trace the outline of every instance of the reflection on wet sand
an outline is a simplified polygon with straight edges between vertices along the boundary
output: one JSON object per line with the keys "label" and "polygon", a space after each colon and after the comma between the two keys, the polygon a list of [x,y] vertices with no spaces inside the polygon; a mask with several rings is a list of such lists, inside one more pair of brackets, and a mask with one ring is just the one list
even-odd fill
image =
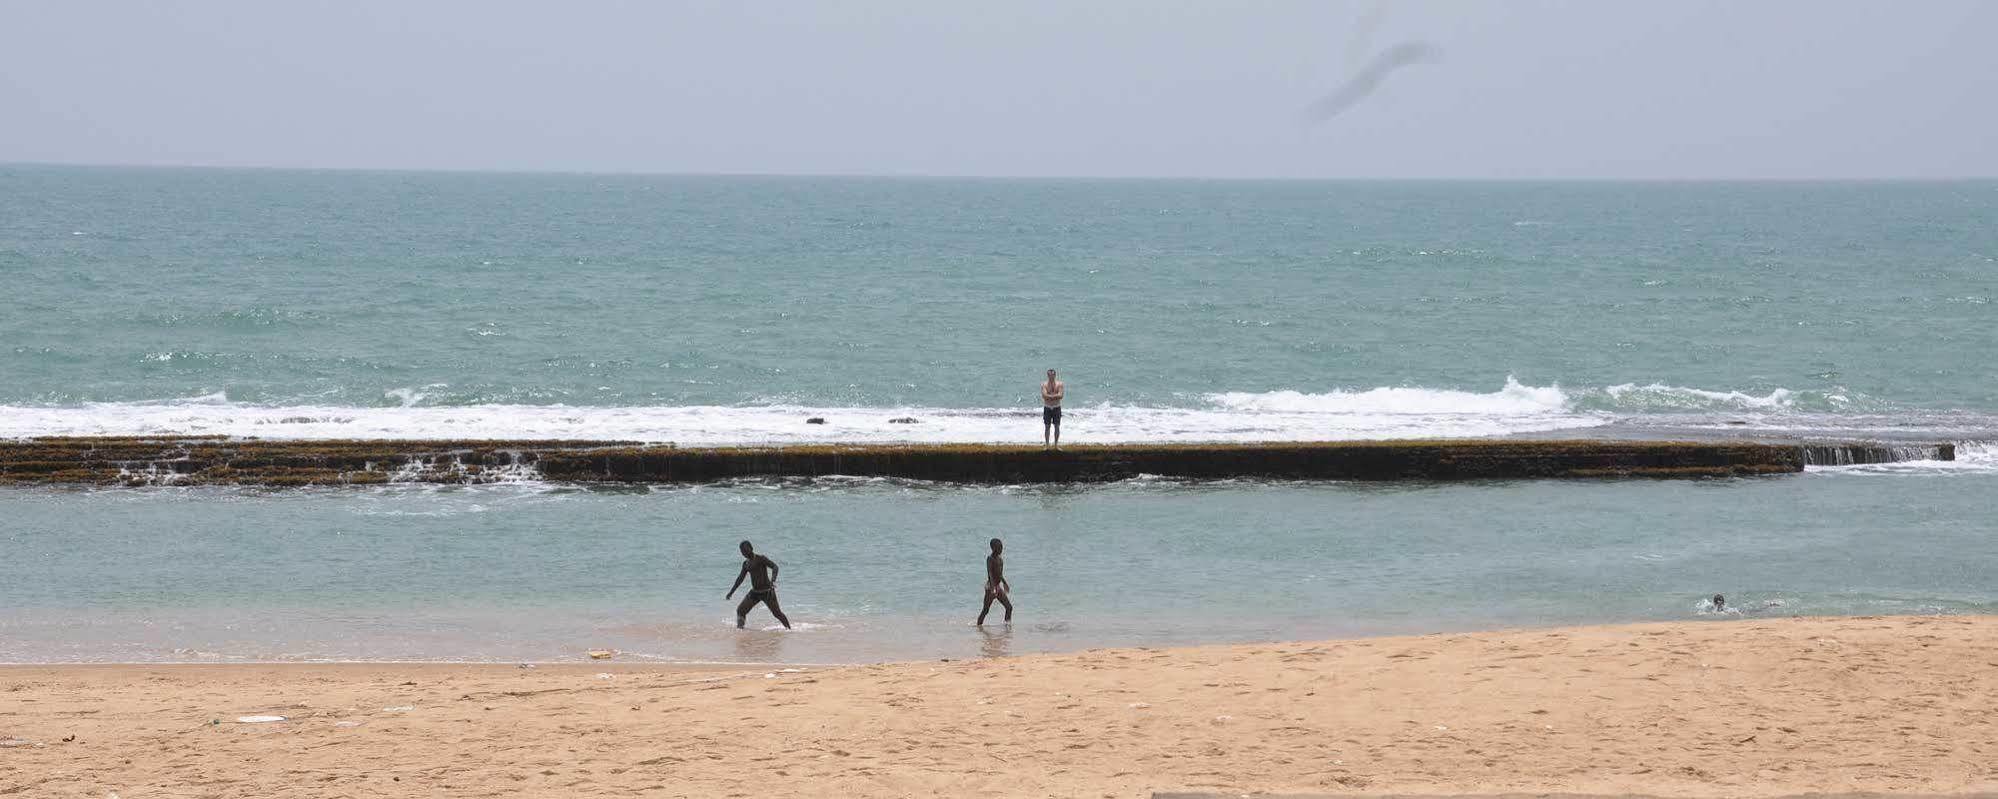
{"label": "reflection on wet sand", "polygon": [[1012,623],[1003,623],[998,625],[977,627],[982,638],[981,645],[981,656],[988,658],[1000,658],[1009,657],[1012,634]]}
{"label": "reflection on wet sand", "polygon": [[782,644],[786,634],[780,631],[764,630],[741,630],[736,633],[733,642],[735,659],[745,662],[758,663],[773,663],[781,661]]}

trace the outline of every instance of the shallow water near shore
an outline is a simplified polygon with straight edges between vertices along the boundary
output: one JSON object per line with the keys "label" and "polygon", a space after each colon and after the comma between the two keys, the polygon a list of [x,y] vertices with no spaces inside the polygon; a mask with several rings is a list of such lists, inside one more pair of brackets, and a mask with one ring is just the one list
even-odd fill
{"label": "shallow water near shore", "polygon": [[[1589,623],[1782,615],[1998,612],[1998,526],[1971,496],[1998,490],[1998,474],[1901,464],[1766,478],[1695,481],[1513,481],[1459,484],[1191,483],[1145,480],[1085,488],[948,486],[876,480],[789,481],[605,491],[542,485],[291,490],[180,488],[1,491],[0,661],[566,660],[595,647],[621,650],[621,660],[846,662]],[[799,629],[782,633],[760,608],[748,632],[735,631],[725,593],[739,563],[732,544],[747,537],[781,564],[780,599]],[[1019,611],[1012,625],[969,626],[977,609],[985,538],[1003,536]],[[1733,613],[1712,614],[1705,597],[1725,592]]]}
{"label": "shallow water near shore", "polygon": [[[1768,479],[1361,485],[1141,480],[1079,488],[982,488],[844,479],[605,491],[547,484],[295,490],[184,488],[0,490],[0,661],[97,661],[385,659],[542,660],[613,647],[630,659],[838,662],[1636,620],[1738,618],[1699,604],[1718,591],[1742,614],[1992,613],[1998,452],[1998,183],[1403,183],[890,179],[378,173],[0,166],[0,436],[193,434],[270,438],[615,439],[705,445],[839,441],[1039,442],[1034,383],[1049,366],[1064,370],[1072,442],[1327,440],[1469,436],[1813,438],[1958,443],[1959,460],[1831,469]],[[801,629],[737,633],[723,598],[744,537],[784,564],[780,596]],[[1021,615],[1011,628],[973,629],[986,538],[1005,537]]]}

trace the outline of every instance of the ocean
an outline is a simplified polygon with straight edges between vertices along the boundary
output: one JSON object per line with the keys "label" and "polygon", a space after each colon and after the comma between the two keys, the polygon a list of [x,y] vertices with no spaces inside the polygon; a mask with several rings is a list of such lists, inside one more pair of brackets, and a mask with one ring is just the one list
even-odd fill
{"label": "ocean", "polygon": [[[284,438],[589,438],[706,445],[824,441],[1039,441],[1036,381],[1055,367],[1070,387],[1064,438],[1077,442],[1316,440],[1475,436],[1780,437],[1958,442],[1959,460],[1813,469],[1802,475],[1730,480],[1354,484],[1139,480],[1093,487],[975,487],[874,480],[796,480],[617,490],[542,483],[286,490],[175,487],[0,490],[0,661],[559,660],[610,647],[635,660],[833,662],[1768,614],[1998,612],[1998,538],[1988,499],[1998,487],[1998,183],[1553,183],[1136,181],[549,175],[0,166],[0,436],[192,434]],[[779,594],[800,630],[735,632],[726,590],[744,537],[784,565]],[[1003,536],[1020,613],[1011,627],[974,630],[985,542]]]}

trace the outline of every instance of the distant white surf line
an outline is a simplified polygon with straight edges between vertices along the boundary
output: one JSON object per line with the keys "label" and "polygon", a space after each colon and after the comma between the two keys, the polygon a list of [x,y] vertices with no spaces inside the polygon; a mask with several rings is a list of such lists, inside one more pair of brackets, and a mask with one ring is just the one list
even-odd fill
{"label": "distant white surf line", "polygon": [[[0,406],[0,438],[75,435],[213,435],[275,439],[594,439],[710,445],[817,443],[880,443],[1039,442],[1039,408],[839,407],[786,404],[609,407],[497,404],[453,406],[423,405],[421,392],[398,390],[385,394],[396,406],[259,405],[233,402],[220,393],[178,400],[53,406]],[[1508,377],[1498,390],[1487,392],[1409,387],[1380,387],[1360,390],[1223,392],[1188,397],[1190,408],[1102,404],[1067,408],[1065,431],[1069,440],[1106,443],[1348,440],[1499,436],[1658,421],[1677,427],[1836,430],[1862,418],[1877,423],[1877,403],[1838,392],[1800,392],[1780,388],[1758,393],[1630,384],[1568,390],[1558,385],[1530,386]]]}
{"label": "distant white surf line", "polygon": [[1509,376],[1503,387],[1495,392],[1485,393],[1457,390],[1404,387],[1381,387],[1358,391],[1339,391],[1308,393],[1290,390],[1263,392],[1230,392],[1205,395],[1204,399],[1220,409],[1269,413],[1392,415],[1471,415],[1501,417],[1529,417],[1568,413],[1571,404],[1568,395],[1557,385],[1538,387],[1524,385]]}
{"label": "distant white surf line", "polygon": [[[213,435],[293,440],[330,439],[576,439],[674,442],[686,445],[831,442],[1039,442],[1043,430],[1037,409],[837,408],[786,406],[585,407],[500,405],[428,408],[278,407],[233,405],[215,406],[99,405],[86,408],[0,407],[0,437],[176,435]],[[1126,407],[1068,408],[1064,428],[1069,440],[1108,443],[1338,440],[1489,436],[1596,426],[1606,419],[1557,412],[1504,416],[1470,413],[1322,413]]]}
{"label": "distant white surf line", "polygon": [[[816,407],[799,405],[598,407],[499,405],[370,408],[313,406],[266,406],[206,401],[195,403],[105,403],[71,407],[0,407],[0,437],[174,435],[212,435],[291,440],[334,439],[593,439],[708,445],[814,443],[879,443],[1040,442],[1042,431],[1039,408]],[[1478,437],[1590,427],[1608,422],[1603,416],[1543,408],[1445,410],[1435,405],[1401,412],[1388,406],[1334,410],[1232,408],[1219,405],[1203,408],[1100,406],[1067,408],[1063,427],[1068,440],[1101,443],[1351,440],[1435,437]]]}

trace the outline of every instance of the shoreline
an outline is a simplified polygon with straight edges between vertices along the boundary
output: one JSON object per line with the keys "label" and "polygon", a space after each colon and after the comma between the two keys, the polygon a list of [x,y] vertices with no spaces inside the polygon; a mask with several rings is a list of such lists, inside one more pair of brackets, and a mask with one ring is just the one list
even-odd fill
{"label": "shoreline", "polygon": [[[301,792],[367,797],[436,796],[786,795],[1149,796],[1154,792],[1431,793],[1555,792],[1684,796],[1760,796],[1858,792],[1960,794],[1998,789],[1998,616],[1860,616],[1672,622],[1167,649],[1099,649],[1065,654],[830,667],[690,667],[683,664],[564,663],[525,669],[503,664],[294,664],[0,666],[0,739],[26,741],[0,749],[0,790],[55,797],[178,795],[245,797]],[[263,713],[288,717],[273,724],[235,721]]]}
{"label": "shoreline", "polygon": [[[590,659],[581,653],[564,659],[517,658],[484,660],[422,659],[320,659],[262,660],[0,661],[0,678],[10,671],[45,669],[205,669],[209,668],[336,669],[402,668],[443,669],[617,669],[662,671],[802,668],[841,669],[938,662],[950,663],[1056,657],[1123,649],[1180,651],[1315,642],[1356,643],[1392,639],[1474,635],[1527,635],[1551,631],[1609,629],[1655,625],[1719,625],[1794,620],[1834,620],[1854,616],[1801,614],[1782,611],[1750,614],[1732,610],[1720,615],[1701,611],[1691,617],[1615,621],[1549,622],[1538,624],[1430,624],[1340,631],[1327,638],[1309,632],[1280,637],[1228,639],[1160,644],[1103,643],[1021,651],[933,652],[919,655],[895,654],[847,660],[666,660],[621,650],[608,659]],[[1985,614],[1942,612],[1874,613],[1865,618],[1900,619],[1985,619]],[[1000,635],[1012,635],[1009,623],[995,622],[974,630]],[[787,633],[753,628],[745,633],[751,636]],[[730,629],[723,634],[738,637],[746,632]]]}
{"label": "shoreline", "polygon": [[[1724,624],[1791,619],[1838,619],[1847,615],[1798,614],[1785,608],[1777,612],[1748,614],[1731,611],[1720,616],[1697,610],[1692,616],[1612,620],[1524,622],[1472,621],[1312,630],[1256,636],[1199,638],[1154,642],[1096,640],[1041,647],[1014,647],[1011,638],[1042,622],[992,622],[981,628],[963,622],[964,639],[978,646],[926,647],[880,650],[865,642],[851,659],[725,659],[668,659],[627,648],[607,659],[590,659],[581,648],[570,650],[573,654],[544,657],[476,659],[424,658],[222,659],[200,660],[36,660],[0,661],[0,678],[10,670],[61,669],[353,668],[466,668],[470,669],[569,668],[676,670],[776,669],[781,668],[843,669],[911,663],[958,662],[1060,656],[1115,649],[1186,650],[1242,646],[1261,646],[1308,641],[1364,642],[1398,638],[1468,635],[1530,634],[1552,630],[1608,628],[1658,624]],[[717,630],[723,637],[763,642],[795,633],[753,628]],[[1874,614],[1886,618],[1979,618],[1977,613],[1911,611]],[[991,646],[993,638],[1006,640],[1005,646]]]}

